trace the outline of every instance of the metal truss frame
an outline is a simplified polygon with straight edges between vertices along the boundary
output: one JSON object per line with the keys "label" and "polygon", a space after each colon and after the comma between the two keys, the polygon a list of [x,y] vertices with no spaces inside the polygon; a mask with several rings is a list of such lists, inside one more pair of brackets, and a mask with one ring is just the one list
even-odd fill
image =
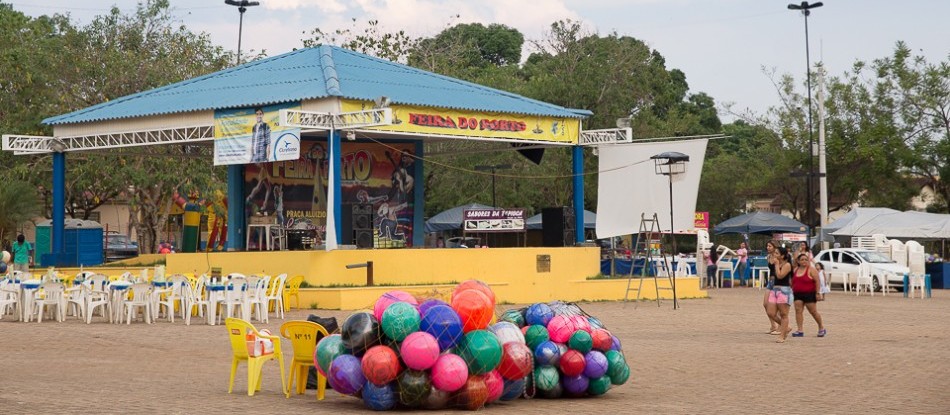
{"label": "metal truss frame", "polygon": [[17,155],[85,151],[169,144],[181,144],[207,142],[214,140],[214,125],[209,125],[126,132],[109,133],[75,136],[51,137],[47,136],[13,135],[2,135],[2,150],[12,151]]}
{"label": "metal truss frame", "polygon": [[378,108],[368,110],[352,112],[334,113],[285,109],[280,111],[280,119],[281,125],[289,127],[297,127],[307,129],[336,130],[343,130],[392,125],[392,108]]}
{"label": "metal truss frame", "polygon": [[580,140],[579,145],[584,146],[607,144],[629,143],[633,142],[632,128],[613,128],[611,129],[585,130],[580,132]]}

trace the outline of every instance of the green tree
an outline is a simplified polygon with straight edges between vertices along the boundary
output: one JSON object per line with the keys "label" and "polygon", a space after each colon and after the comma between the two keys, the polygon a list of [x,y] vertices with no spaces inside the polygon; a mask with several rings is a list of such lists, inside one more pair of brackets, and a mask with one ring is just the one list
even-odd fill
{"label": "green tree", "polygon": [[39,203],[36,189],[27,182],[16,180],[5,182],[0,188],[0,241],[6,241],[8,236],[16,233],[25,223],[29,222],[39,214]]}

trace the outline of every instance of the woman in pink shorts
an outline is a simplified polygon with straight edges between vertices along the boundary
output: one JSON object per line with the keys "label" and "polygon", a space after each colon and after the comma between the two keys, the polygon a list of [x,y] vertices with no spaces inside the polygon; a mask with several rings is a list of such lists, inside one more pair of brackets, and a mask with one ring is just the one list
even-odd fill
{"label": "woman in pink shorts", "polygon": [[780,343],[784,343],[790,330],[789,325],[789,313],[790,307],[794,302],[794,298],[791,287],[791,270],[790,257],[786,248],[781,247],[777,249],[776,259],[774,263],[775,271],[774,283],[768,295],[767,311],[772,320],[779,322],[779,326],[780,338],[775,342]]}

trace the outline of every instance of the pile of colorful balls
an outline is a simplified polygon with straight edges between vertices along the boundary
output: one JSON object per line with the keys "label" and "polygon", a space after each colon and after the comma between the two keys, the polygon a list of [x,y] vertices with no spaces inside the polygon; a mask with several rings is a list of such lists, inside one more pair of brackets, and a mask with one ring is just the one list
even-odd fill
{"label": "pile of colorful balls", "polygon": [[629,368],[620,349],[620,342],[606,330],[598,320],[583,313],[576,305],[560,303],[534,304],[523,309],[505,311],[495,324],[495,295],[485,283],[472,280],[458,284],[448,303],[437,299],[419,300],[404,291],[390,291],[377,300],[372,311],[356,312],[343,321],[340,333],[323,338],[317,346],[314,358],[316,369],[324,374],[335,391],[360,398],[366,407],[375,410],[388,410],[398,407],[440,409],[450,407],[477,409],[499,400],[508,401],[524,397],[575,397],[604,394],[612,385],[621,385],[629,378]]}

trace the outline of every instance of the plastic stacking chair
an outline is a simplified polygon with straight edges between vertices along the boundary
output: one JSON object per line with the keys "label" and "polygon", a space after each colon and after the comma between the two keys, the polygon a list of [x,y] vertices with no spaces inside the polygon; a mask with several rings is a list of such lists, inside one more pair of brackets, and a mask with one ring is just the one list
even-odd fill
{"label": "plastic stacking chair", "polygon": [[152,303],[151,294],[152,286],[148,283],[136,283],[131,286],[132,298],[123,302],[126,313],[126,323],[131,325],[131,321],[137,312],[138,307],[142,309],[143,319],[146,324],[150,324],[152,319]]}
{"label": "plastic stacking chair", "polygon": [[183,292],[184,297],[182,301],[185,312],[184,317],[186,325],[190,325],[192,315],[196,313],[200,317],[204,317],[206,313],[210,313],[209,307],[216,306],[216,304],[211,304],[209,300],[205,297],[203,292],[207,276],[201,276],[196,281],[194,286],[186,286]]}
{"label": "plastic stacking chair", "polygon": [[111,323],[112,321],[112,305],[111,294],[108,287],[109,277],[102,274],[95,274],[85,280],[83,284],[87,289],[86,296],[85,315],[86,323],[90,325],[92,317],[96,308],[101,308],[101,312],[103,316],[108,316]]}
{"label": "plastic stacking chair", "polygon": [[296,300],[296,308],[300,308],[299,290],[300,286],[304,280],[304,275],[298,275],[287,280],[286,287],[283,294],[283,301],[286,309],[290,309],[289,299],[292,297]]}
{"label": "plastic stacking chair", "polygon": [[248,290],[247,303],[249,314],[248,319],[254,316],[256,311],[258,322],[268,323],[267,294],[267,290],[271,277],[269,276],[264,276],[253,283],[248,280]]}
{"label": "plastic stacking chair", "polygon": [[[287,321],[280,326],[280,333],[282,337],[290,340],[293,348],[293,358],[287,382],[286,398],[291,397],[291,389],[295,387],[297,395],[305,393],[308,376],[309,368],[314,366],[314,354],[316,346],[316,341],[319,336],[328,336],[327,330],[319,324],[308,321]],[[317,371],[318,379],[317,400],[324,400],[327,378]]]}
{"label": "plastic stacking chair", "polygon": [[[247,363],[248,383],[248,396],[253,396],[255,392],[261,389],[263,364],[267,361],[276,359],[279,363],[282,388],[281,390],[286,392],[287,388],[285,381],[285,372],[280,337],[263,335],[249,322],[235,318],[228,318],[225,322],[233,353],[228,393],[232,392],[238,364],[243,361]],[[252,334],[256,337],[269,339],[273,342],[274,352],[256,357],[250,356],[248,352],[247,339],[247,334]]]}
{"label": "plastic stacking chair", "polygon": [[272,301],[275,308],[275,315],[279,316],[279,318],[284,319],[284,292],[287,275],[288,274],[284,273],[277,276],[270,285],[266,298],[267,303],[265,307],[269,310]]}
{"label": "plastic stacking chair", "polygon": [[37,296],[33,303],[36,310],[37,322],[41,323],[44,312],[44,307],[49,306],[51,310],[55,307],[57,321],[64,322],[64,310],[66,307],[64,296],[65,286],[60,282],[46,282],[41,287],[43,297],[40,297],[40,293],[36,293]]}
{"label": "plastic stacking chair", "polygon": [[0,280],[0,319],[1,321],[6,313],[8,307],[15,311],[18,310],[19,304],[19,285],[4,279],[5,280]]}
{"label": "plastic stacking chair", "polygon": [[[154,302],[152,306],[157,320],[163,306],[165,309],[165,316],[170,322],[174,322],[174,313],[177,302],[182,313],[182,319],[185,318],[184,304],[185,290],[191,290],[190,284],[185,276],[180,274],[174,274],[167,279],[171,286],[163,290],[155,290],[153,293]],[[166,298],[161,298],[163,294]]]}

